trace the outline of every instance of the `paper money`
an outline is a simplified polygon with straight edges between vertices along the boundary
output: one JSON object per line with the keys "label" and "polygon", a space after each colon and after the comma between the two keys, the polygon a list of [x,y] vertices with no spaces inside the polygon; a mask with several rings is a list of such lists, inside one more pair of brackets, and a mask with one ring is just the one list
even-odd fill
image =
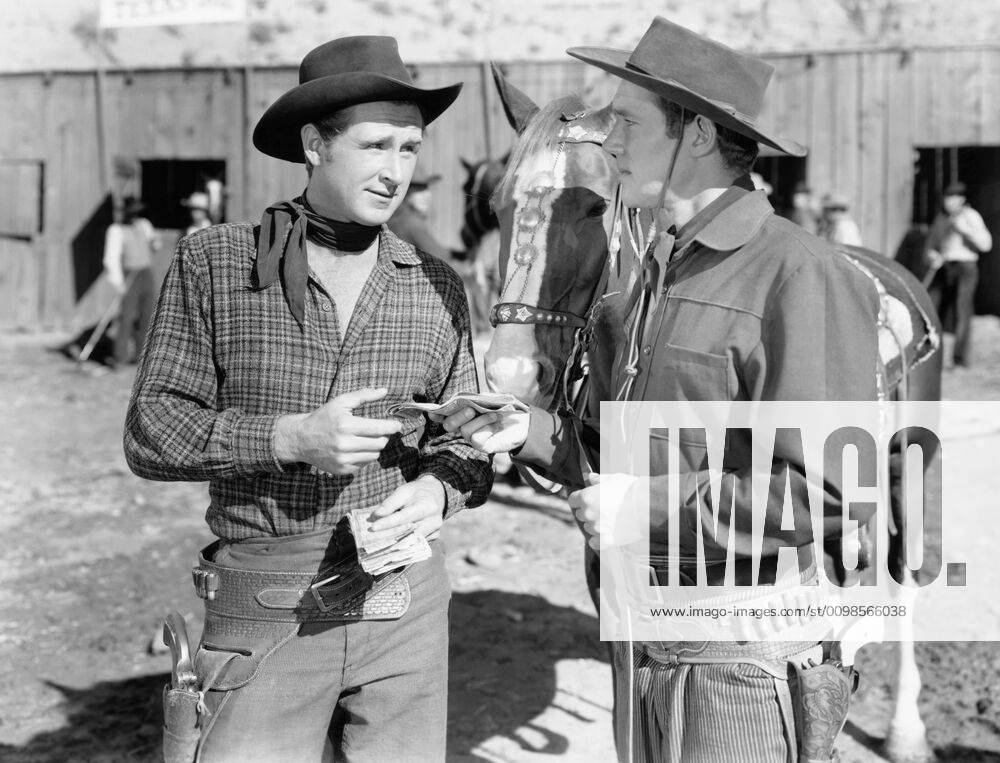
{"label": "paper money", "polygon": [[428,542],[424,536],[410,526],[404,526],[389,532],[374,534],[368,530],[371,509],[357,509],[348,514],[348,522],[356,544],[360,566],[368,573],[374,576],[429,558],[432,553]]}
{"label": "paper money", "polygon": [[465,407],[470,407],[481,413],[500,412],[529,411],[529,407],[512,395],[505,393],[458,393],[443,404],[410,402],[397,404],[389,407],[388,415],[398,415],[411,416],[423,413],[433,414],[437,417],[447,417]]}

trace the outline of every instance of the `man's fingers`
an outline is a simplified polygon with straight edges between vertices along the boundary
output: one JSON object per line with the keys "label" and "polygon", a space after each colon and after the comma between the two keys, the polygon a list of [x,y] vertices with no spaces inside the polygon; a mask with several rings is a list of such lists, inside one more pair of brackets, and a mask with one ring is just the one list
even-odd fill
{"label": "man's fingers", "polygon": [[378,459],[381,455],[381,451],[359,451],[342,454],[339,459],[342,464],[359,466],[365,464],[370,463]]}
{"label": "man's fingers", "polygon": [[397,511],[404,506],[412,498],[414,490],[408,482],[395,490],[380,503],[374,510],[371,515],[373,521],[387,516]]}
{"label": "man's fingers", "polygon": [[374,514],[379,517],[371,524],[371,531],[377,533],[392,529],[398,528],[402,526],[415,525],[424,517],[425,512],[422,511],[420,507],[413,505],[406,505],[386,515]]}
{"label": "man's fingers", "polygon": [[355,408],[365,403],[377,401],[385,397],[388,391],[387,388],[364,388],[342,394],[330,401],[342,407],[349,409]]}
{"label": "man's fingers", "polygon": [[402,423],[397,419],[376,419],[351,416],[342,421],[341,429],[346,433],[364,437],[387,437],[397,433],[402,430]]}
{"label": "man's fingers", "polygon": [[443,424],[446,431],[453,432],[459,429],[464,425],[478,417],[478,411],[470,407],[465,407],[444,419]]}
{"label": "man's fingers", "polygon": [[[460,427],[460,431],[463,438],[471,441],[472,435],[486,427],[496,423],[496,417],[492,414],[484,414],[475,417]],[[491,430],[490,434],[496,433]]]}
{"label": "man's fingers", "polygon": [[343,454],[367,452],[374,452],[379,453],[384,449],[388,442],[388,437],[370,437],[354,435],[343,435],[333,441],[336,451]]}

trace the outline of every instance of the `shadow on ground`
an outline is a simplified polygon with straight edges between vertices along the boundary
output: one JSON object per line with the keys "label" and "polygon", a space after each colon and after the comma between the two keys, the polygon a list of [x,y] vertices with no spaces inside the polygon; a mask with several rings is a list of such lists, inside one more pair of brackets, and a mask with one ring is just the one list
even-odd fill
{"label": "shadow on ground", "polygon": [[[516,741],[526,749],[559,756],[569,745],[565,737],[531,725],[531,720],[557,700],[555,663],[563,659],[580,658],[607,659],[597,636],[596,618],[570,607],[554,606],[541,596],[488,590],[454,595],[452,602],[449,735],[449,760],[476,760],[473,750],[483,741],[500,734]],[[47,681],[48,687],[60,691],[66,723],[61,728],[37,734],[22,746],[0,745],[0,759],[8,763],[53,763],[67,761],[156,761],[160,759],[161,693],[169,675],[155,674],[119,681],[101,682],[80,690]],[[519,739],[518,728],[532,728],[546,738],[542,748]],[[607,722],[595,707],[594,718]]]}
{"label": "shadow on ground", "polygon": [[85,689],[74,689],[50,681],[46,682],[49,687],[62,693],[66,724],[58,729],[38,734],[22,746],[0,745],[0,759],[8,763],[62,763],[66,761],[125,761],[141,763],[161,760],[160,751],[162,718],[161,697],[163,687],[169,680],[169,674],[158,674],[118,681],[101,682]]}
{"label": "shadow on ground", "polygon": [[[598,637],[597,617],[570,607],[557,606],[536,595],[486,590],[455,595],[452,602],[449,716],[449,761],[479,760],[474,751],[482,742],[495,736],[505,736],[527,751],[552,755],[564,754],[570,743],[565,737],[533,724],[532,720],[550,706],[560,704],[556,683],[556,664],[559,660],[588,658],[607,662],[606,652]],[[607,711],[596,707],[589,717],[580,720],[607,723]],[[518,731],[523,728],[532,729],[532,742],[525,739]],[[580,712],[562,709],[579,717]]]}

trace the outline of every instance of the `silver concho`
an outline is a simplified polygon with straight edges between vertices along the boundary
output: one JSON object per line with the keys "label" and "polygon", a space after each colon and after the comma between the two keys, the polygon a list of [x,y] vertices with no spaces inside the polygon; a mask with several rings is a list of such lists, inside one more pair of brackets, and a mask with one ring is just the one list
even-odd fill
{"label": "silver concho", "polygon": [[525,266],[529,265],[536,259],[538,252],[535,246],[529,243],[519,245],[513,255],[513,259],[518,265]]}

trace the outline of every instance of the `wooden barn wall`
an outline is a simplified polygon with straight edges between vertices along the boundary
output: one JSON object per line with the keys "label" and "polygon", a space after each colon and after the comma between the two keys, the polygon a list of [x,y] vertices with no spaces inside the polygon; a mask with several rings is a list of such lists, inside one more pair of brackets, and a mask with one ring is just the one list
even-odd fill
{"label": "wooden barn wall", "polygon": [[[983,48],[782,55],[769,57],[777,70],[762,119],[808,147],[807,179],[818,194],[836,190],[850,198],[866,245],[891,255],[911,222],[914,146],[1000,145],[1000,48]],[[98,147],[98,78],[93,72],[0,74],[0,99],[15,105],[0,123],[0,162],[42,162],[44,230],[28,240],[0,230],[0,305],[0,328],[67,325],[78,297],[80,265],[99,269],[100,243],[94,232],[104,198]],[[305,184],[303,167],[264,157],[249,146],[249,132],[266,107],[297,80],[295,68],[245,70],[239,69],[107,72],[103,86],[108,155],[146,159],[219,159],[226,160],[230,219],[253,219],[268,202],[295,194]],[[461,188],[466,176],[461,161],[503,156],[513,140],[487,68],[478,63],[422,64],[414,68],[418,84],[428,88],[463,80],[466,84],[456,104],[428,129],[420,164],[442,177],[435,189],[434,231],[449,246],[458,247],[464,201]],[[611,92],[607,82],[594,87],[593,71],[575,61],[558,62],[513,62],[504,65],[509,79],[541,104],[570,91]],[[37,189],[7,189],[6,193],[37,193]],[[28,171],[13,176],[36,177]]]}

